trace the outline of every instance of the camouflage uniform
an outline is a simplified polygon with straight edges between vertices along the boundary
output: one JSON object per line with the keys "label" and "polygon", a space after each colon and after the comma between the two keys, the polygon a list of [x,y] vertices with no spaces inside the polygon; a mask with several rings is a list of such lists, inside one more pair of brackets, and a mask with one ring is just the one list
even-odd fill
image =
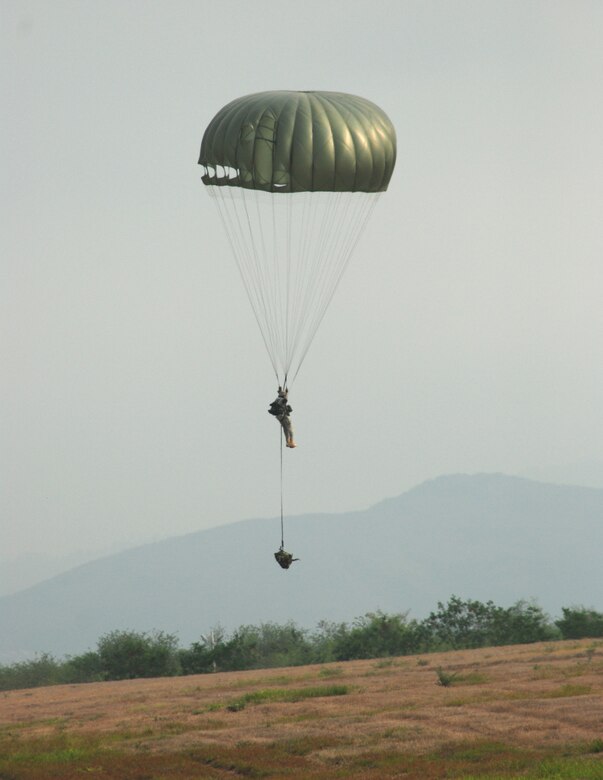
{"label": "camouflage uniform", "polygon": [[283,569],[288,569],[293,562],[300,560],[297,558],[293,558],[292,554],[288,553],[281,547],[274,555],[276,560]]}
{"label": "camouflage uniform", "polygon": [[276,417],[279,421],[282,427],[286,442],[286,446],[295,449],[296,445],[293,439],[293,429],[289,415],[293,411],[287,401],[288,391],[279,387],[277,398],[270,405],[268,412]]}

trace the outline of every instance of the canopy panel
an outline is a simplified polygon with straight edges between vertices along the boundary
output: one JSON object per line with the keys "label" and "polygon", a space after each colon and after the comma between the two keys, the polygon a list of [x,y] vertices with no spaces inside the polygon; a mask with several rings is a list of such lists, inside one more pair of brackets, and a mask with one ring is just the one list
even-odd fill
{"label": "canopy panel", "polygon": [[203,184],[234,187],[278,193],[313,192],[355,192],[378,193],[387,189],[396,161],[396,139],[393,125],[385,113],[373,103],[361,97],[335,92],[268,91],[235,99],[218,112],[207,128],[203,137],[199,162],[203,167]]}

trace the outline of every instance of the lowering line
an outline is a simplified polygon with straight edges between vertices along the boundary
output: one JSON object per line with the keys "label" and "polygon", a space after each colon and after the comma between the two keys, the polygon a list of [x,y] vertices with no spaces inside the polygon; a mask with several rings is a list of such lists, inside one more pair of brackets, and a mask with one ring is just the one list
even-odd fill
{"label": "lowering line", "polygon": [[[288,552],[284,549],[284,477],[283,454],[283,446],[284,430],[280,424],[279,428],[280,450],[280,514],[281,542],[279,550],[274,555],[277,562],[282,569],[288,569],[294,561],[300,560],[298,558],[294,558],[292,554]],[[284,414],[287,415],[287,410],[285,407]],[[279,394],[281,389],[279,386]],[[288,438],[288,446],[290,446]],[[286,399],[286,395],[283,397]]]}
{"label": "lowering line", "polygon": [[283,435],[279,428],[280,450],[280,513],[281,535],[281,541],[280,550],[284,550],[284,513],[283,509],[284,505],[283,491]]}
{"label": "lowering line", "polygon": [[[280,551],[284,550],[284,498],[283,475],[283,435],[279,426],[280,456],[280,513],[281,535],[281,540]],[[284,392],[287,393],[287,373],[285,373],[284,379],[282,387]]]}

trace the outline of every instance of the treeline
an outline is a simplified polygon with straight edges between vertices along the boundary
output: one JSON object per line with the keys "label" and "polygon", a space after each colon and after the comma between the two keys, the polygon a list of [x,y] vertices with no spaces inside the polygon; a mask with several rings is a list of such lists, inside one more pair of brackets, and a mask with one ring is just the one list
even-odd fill
{"label": "treeline", "polygon": [[47,653],[31,660],[0,667],[0,690],[35,687],[45,685],[181,675],[323,663],[553,640],[603,637],[603,614],[583,607],[562,608],[562,618],[553,621],[533,602],[520,601],[507,608],[453,596],[422,621],[407,618],[407,614],[368,613],[349,624],[322,622],[313,630],[302,629],[292,622],[281,625],[270,623],[241,626],[229,635],[220,626],[186,648],[181,648],[175,635],[162,632],[113,631],[101,637],[95,650],[59,661]]}

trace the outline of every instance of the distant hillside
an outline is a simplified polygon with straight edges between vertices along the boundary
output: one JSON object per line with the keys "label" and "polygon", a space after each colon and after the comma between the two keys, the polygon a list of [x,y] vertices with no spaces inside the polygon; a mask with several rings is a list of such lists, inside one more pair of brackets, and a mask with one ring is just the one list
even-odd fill
{"label": "distant hillside", "polygon": [[409,610],[419,619],[452,594],[507,606],[522,598],[532,598],[556,616],[562,606],[577,604],[600,606],[603,588],[603,489],[553,485],[502,475],[455,475],[440,477],[360,512],[287,518],[286,547],[302,559],[288,571],[280,570],[272,556],[278,545],[280,531],[277,519],[252,519],[139,547],[94,561],[0,600],[0,660],[7,662],[44,651],[59,655],[79,653],[94,645],[98,637],[111,629],[161,630],[176,633],[184,646],[218,623],[230,630],[245,623],[294,621],[310,628],[321,620],[346,621],[377,608],[390,613]]}

